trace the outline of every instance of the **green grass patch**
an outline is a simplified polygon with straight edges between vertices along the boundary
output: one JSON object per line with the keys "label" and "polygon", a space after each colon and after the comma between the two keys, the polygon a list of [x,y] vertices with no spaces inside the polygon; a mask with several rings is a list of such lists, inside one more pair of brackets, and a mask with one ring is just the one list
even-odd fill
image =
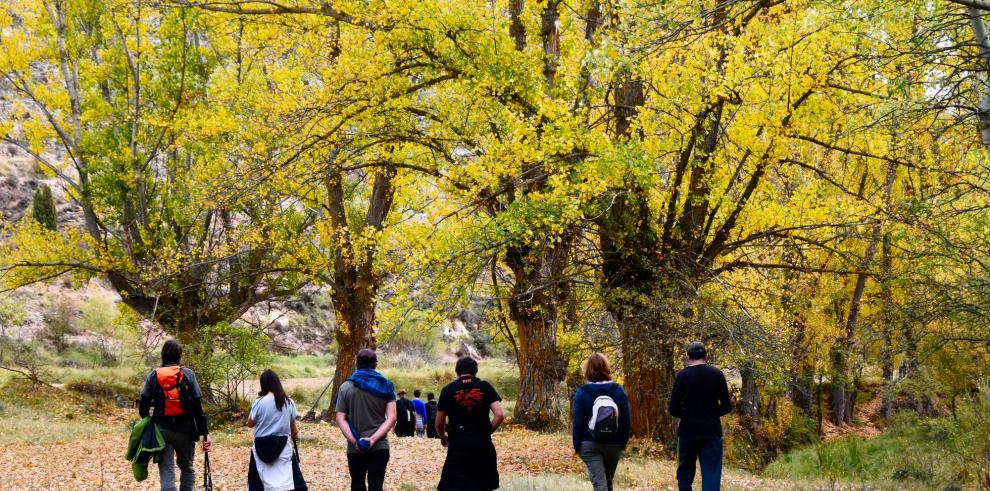
{"label": "green grass patch", "polygon": [[282,379],[297,378],[329,378],[333,376],[335,367],[335,356],[330,354],[322,355],[298,355],[280,356],[276,357],[272,363],[272,368]]}
{"label": "green grass patch", "polygon": [[562,474],[533,475],[510,475],[500,479],[501,490],[510,491],[586,491],[591,488],[590,482],[583,476]]}
{"label": "green grass patch", "polygon": [[73,413],[57,413],[21,406],[13,405],[8,402],[4,402],[0,422],[4,429],[0,434],[0,447],[20,443],[72,442],[91,435],[119,432],[121,428],[111,427],[104,423],[83,420]]}
{"label": "green grass patch", "polygon": [[105,416],[113,407],[99,398],[92,398],[44,386],[33,387],[29,384],[16,381],[4,385],[0,390],[0,424],[3,430],[0,434],[0,447],[18,443],[69,442],[93,435],[123,431],[123,426],[108,425]]}
{"label": "green grass patch", "polygon": [[767,467],[764,474],[771,477],[791,479],[826,479],[833,482],[864,481],[883,488],[957,489],[965,487],[971,478],[963,470],[966,465],[959,453],[952,451],[954,435],[954,422],[946,419],[919,420],[903,415],[884,433],[872,439],[867,439],[854,435],[810,447],[783,455]]}

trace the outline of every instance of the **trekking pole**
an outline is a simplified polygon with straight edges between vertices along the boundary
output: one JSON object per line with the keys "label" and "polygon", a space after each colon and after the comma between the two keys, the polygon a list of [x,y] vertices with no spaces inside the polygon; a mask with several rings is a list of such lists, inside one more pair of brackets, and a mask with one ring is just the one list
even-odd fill
{"label": "trekking pole", "polygon": [[211,473],[209,456],[209,452],[204,452],[204,491],[213,491],[213,485]]}

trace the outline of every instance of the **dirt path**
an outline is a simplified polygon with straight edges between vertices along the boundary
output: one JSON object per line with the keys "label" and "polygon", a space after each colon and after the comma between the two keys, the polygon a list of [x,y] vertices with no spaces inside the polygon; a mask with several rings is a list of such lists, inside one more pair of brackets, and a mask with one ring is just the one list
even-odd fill
{"label": "dirt path", "polygon": [[[106,433],[64,442],[39,444],[12,444],[0,449],[0,490],[158,490],[157,472],[153,469],[147,481],[136,484],[131,474],[130,464],[123,459],[128,434],[122,424],[116,424]],[[496,434],[500,470],[506,489],[567,491],[586,487],[588,483],[582,479],[583,465],[571,452],[567,435],[543,435],[510,428]],[[312,490],[346,490],[348,485],[342,437],[334,426],[323,423],[302,423],[301,430],[304,440],[301,445],[302,468]],[[392,437],[392,457],[388,468],[387,489],[406,491],[432,489],[438,478],[445,451],[436,440],[414,439],[399,439]],[[210,453],[216,490],[244,490],[250,437],[247,429],[214,435],[215,449]],[[623,467],[619,473],[636,474],[622,477],[618,489],[652,490],[673,488],[673,462],[640,460]],[[794,489],[781,482],[765,481],[743,473],[731,472],[726,477],[726,489]],[[202,456],[197,454],[197,472],[202,472]],[[197,489],[202,489],[200,473]]]}
{"label": "dirt path", "polygon": [[[128,461],[123,460],[127,434],[122,427],[120,431],[64,443],[13,445],[0,449],[0,489],[7,490],[88,490],[92,489],[121,490],[158,490],[157,472],[151,472],[148,481],[135,484]],[[314,490],[342,490],[346,488],[346,462],[343,451],[343,439],[334,427],[328,424],[303,424],[301,430],[304,437],[300,451],[304,473]],[[435,480],[443,459],[443,450],[435,440],[390,438],[393,456],[389,466],[389,489],[422,489]],[[538,467],[545,467],[547,471],[569,473],[577,470],[575,461],[563,451],[552,451],[559,446],[547,441],[556,437],[536,436],[521,437],[509,432],[499,437],[502,453],[501,460],[503,472],[536,472]],[[248,431],[239,431],[234,433],[215,435],[215,447],[210,456],[216,490],[244,489],[250,438]],[[197,455],[197,470],[202,470],[202,457]]]}

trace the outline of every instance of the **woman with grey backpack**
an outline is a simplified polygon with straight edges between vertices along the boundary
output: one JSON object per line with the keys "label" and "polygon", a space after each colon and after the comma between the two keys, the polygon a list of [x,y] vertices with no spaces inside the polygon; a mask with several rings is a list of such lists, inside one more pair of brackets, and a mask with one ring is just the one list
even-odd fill
{"label": "woman with grey backpack", "polygon": [[628,442],[630,434],[630,411],[627,396],[622,386],[612,381],[611,370],[605,356],[599,353],[592,353],[583,364],[583,374],[588,383],[578,389],[573,402],[572,437],[575,451],[585,463],[595,491],[613,491],[613,478],[623,451]]}

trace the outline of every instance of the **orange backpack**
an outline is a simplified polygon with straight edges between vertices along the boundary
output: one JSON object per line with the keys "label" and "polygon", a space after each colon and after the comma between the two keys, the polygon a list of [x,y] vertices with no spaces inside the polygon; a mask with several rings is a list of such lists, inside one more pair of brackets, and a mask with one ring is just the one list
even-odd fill
{"label": "orange backpack", "polygon": [[184,380],[184,375],[181,366],[169,366],[156,369],[156,379],[164,394],[163,402],[162,414],[169,417],[178,416],[185,413],[181,400],[180,387]]}

